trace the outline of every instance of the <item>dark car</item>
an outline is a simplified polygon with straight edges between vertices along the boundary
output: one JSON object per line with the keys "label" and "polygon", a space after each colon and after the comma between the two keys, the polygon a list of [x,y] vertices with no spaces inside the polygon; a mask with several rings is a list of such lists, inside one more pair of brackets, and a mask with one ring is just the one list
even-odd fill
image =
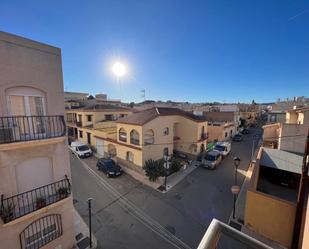
{"label": "dark car", "polygon": [[115,163],[112,159],[108,159],[102,158],[98,160],[97,165],[97,169],[102,171],[103,172],[108,176],[106,177],[117,176],[121,175],[123,170],[122,170],[120,166]]}
{"label": "dark car", "polygon": [[232,140],[234,141],[238,141],[238,142],[242,141],[243,138],[241,134],[238,134],[234,135],[234,136]]}
{"label": "dark car", "polygon": [[249,134],[250,133],[249,129],[245,129],[247,128],[243,129],[241,133],[244,134]]}

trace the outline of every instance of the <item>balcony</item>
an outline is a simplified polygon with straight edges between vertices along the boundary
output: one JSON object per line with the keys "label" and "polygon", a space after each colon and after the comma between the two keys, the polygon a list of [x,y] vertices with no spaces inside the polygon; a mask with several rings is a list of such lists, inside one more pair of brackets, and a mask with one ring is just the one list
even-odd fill
{"label": "balcony", "polygon": [[202,133],[200,136],[199,142],[202,141],[206,140],[207,138],[208,140],[208,134],[206,133]]}
{"label": "balcony", "polygon": [[17,142],[37,140],[59,137],[66,136],[66,128],[64,118],[61,114],[61,116],[20,116],[0,117],[0,144],[4,144]]}
{"label": "balcony", "polygon": [[28,214],[57,202],[66,198],[70,196],[71,192],[71,185],[68,178],[66,176],[65,179],[43,186],[32,190],[9,197],[5,199],[3,193],[1,196],[1,203],[0,216],[3,222],[7,223]]}
{"label": "balcony", "polygon": [[273,248],[243,233],[231,227],[226,224],[215,219],[213,219],[208,228],[197,249],[216,249],[221,236],[223,235],[228,238],[230,238],[236,241],[245,246],[245,248],[264,249],[271,249]]}

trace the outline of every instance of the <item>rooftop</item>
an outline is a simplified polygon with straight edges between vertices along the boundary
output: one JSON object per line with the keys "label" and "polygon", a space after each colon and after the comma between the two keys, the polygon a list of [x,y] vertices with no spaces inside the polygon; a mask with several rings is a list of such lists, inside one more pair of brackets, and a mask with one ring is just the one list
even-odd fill
{"label": "rooftop", "polygon": [[118,120],[117,122],[120,123],[134,124],[138,125],[142,125],[160,116],[174,116],[172,115],[181,116],[197,122],[202,122],[206,121],[203,117],[197,116],[191,113],[182,110],[177,108],[161,107],[155,107],[148,109],[138,112],[132,114]]}
{"label": "rooftop", "polygon": [[294,173],[301,174],[302,164],[303,157],[299,155],[289,152],[281,150],[268,148],[263,148],[263,152],[260,159],[260,165],[272,168],[290,172]]}
{"label": "rooftop", "polygon": [[96,104],[91,104],[85,107],[79,108],[75,108],[74,111],[108,111],[106,112],[113,111],[124,111],[129,112],[127,111],[132,111],[131,109],[123,107],[121,107],[109,104],[100,104],[94,103]]}

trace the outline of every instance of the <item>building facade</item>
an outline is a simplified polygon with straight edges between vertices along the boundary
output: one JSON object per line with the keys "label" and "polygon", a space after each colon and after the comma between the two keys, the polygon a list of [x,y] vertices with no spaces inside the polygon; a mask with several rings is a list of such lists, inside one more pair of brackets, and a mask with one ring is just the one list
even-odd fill
{"label": "building facade", "polygon": [[19,249],[30,248],[61,248],[68,249],[74,247],[73,206],[71,192],[69,158],[67,149],[66,128],[64,117],[64,101],[61,56],[60,49],[0,31],[0,166],[0,192],[1,196],[0,229],[0,242],[1,248]]}
{"label": "building facade", "polygon": [[142,167],[148,159],[157,160],[163,158],[164,153],[171,155],[175,151],[181,152],[189,156],[193,157],[197,155],[207,147],[207,122],[202,118],[176,108],[164,108],[157,107],[145,110],[130,115],[117,121],[116,134],[106,137],[98,134],[97,139],[103,140],[105,153],[113,157],[122,165],[138,171],[142,173]]}

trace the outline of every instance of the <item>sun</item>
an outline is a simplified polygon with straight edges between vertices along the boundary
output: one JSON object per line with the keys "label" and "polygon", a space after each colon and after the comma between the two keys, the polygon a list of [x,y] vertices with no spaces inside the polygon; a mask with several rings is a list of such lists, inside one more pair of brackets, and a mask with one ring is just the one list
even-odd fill
{"label": "sun", "polygon": [[119,62],[115,62],[112,66],[112,70],[114,75],[118,78],[120,78],[124,76],[127,72],[126,66],[123,63]]}

